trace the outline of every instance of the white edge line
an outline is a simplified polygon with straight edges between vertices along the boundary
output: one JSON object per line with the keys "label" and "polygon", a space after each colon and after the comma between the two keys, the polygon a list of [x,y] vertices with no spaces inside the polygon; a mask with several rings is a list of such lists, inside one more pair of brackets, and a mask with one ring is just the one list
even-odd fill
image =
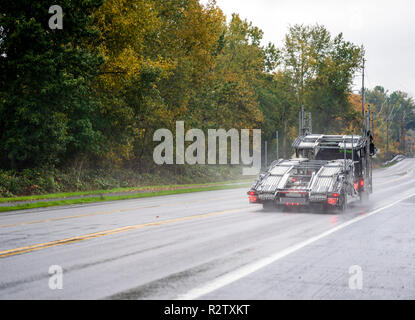
{"label": "white edge line", "polygon": [[348,226],[393,206],[398,203],[414,196],[415,194],[412,194],[380,208],[374,210],[364,215],[359,216],[326,231],[318,235],[301,242],[269,256],[259,260],[256,262],[246,265],[219,277],[199,287],[193,289],[184,294],[180,295],[173,300],[193,300],[227,285],[244,277],[288,255],[327,236]]}

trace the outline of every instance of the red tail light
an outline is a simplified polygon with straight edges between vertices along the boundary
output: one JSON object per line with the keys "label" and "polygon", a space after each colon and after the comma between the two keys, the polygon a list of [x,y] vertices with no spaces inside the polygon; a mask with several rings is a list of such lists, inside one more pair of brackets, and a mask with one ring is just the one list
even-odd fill
{"label": "red tail light", "polygon": [[337,193],[333,193],[333,197],[338,197],[340,195]]}
{"label": "red tail light", "polygon": [[336,198],[328,198],[327,200],[328,204],[333,205],[335,205],[336,204],[338,199]]}
{"label": "red tail light", "polygon": [[252,203],[256,203],[258,199],[259,198],[255,195],[253,196],[249,196],[249,202]]}
{"label": "red tail light", "polygon": [[365,184],[365,183],[363,179],[361,178],[360,177],[358,181],[354,183],[354,186],[355,190],[360,191],[362,187],[363,188]]}

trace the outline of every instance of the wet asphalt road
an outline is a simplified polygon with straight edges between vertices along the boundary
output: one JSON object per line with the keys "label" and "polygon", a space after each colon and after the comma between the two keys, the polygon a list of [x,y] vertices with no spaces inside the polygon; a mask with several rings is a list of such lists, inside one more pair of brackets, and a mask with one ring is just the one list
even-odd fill
{"label": "wet asphalt road", "polygon": [[[248,204],[246,188],[220,191],[214,191],[94,204],[0,213],[0,299],[275,299],[415,299],[415,159],[407,159],[392,167],[374,171],[374,192],[367,204],[351,203],[347,212],[275,212],[263,211],[261,206]],[[52,289],[56,275],[48,274],[51,266],[62,267],[62,289]]]}

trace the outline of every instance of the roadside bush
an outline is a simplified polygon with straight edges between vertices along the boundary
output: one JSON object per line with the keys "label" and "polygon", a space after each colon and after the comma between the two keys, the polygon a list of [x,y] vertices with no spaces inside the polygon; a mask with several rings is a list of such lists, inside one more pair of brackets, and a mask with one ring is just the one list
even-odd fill
{"label": "roadside bush", "polygon": [[147,185],[163,185],[208,183],[236,179],[247,178],[241,175],[242,169],[236,166],[216,165],[184,165],[180,166],[154,166],[149,172],[143,173],[133,169],[119,168],[106,168],[108,169],[86,168],[81,172],[75,168],[67,167],[63,169],[47,168],[25,169],[19,172],[11,170],[5,171],[0,171],[0,197],[8,197],[28,195],[36,195],[48,193],[84,191],[94,190],[109,189],[121,187],[131,187]]}

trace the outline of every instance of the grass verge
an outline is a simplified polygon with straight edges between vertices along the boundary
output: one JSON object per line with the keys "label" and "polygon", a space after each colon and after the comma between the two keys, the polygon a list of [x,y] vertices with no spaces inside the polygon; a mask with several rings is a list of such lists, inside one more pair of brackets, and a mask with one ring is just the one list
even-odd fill
{"label": "grass verge", "polygon": [[100,196],[106,194],[126,192],[141,192],[145,191],[150,192],[181,189],[188,188],[207,187],[212,186],[225,185],[227,184],[249,182],[252,180],[230,180],[232,181],[227,181],[211,183],[191,184],[184,184],[162,185],[147,186],[116,188],[99,190],[81,191],[76,192],[56,193],[36,195],[25,196],[11,197],[4,197],[0,198],[0,203],[5,203],[25,201],[43,200],[52,199],[87,196],[94,195]]}
{"label": "grass verge", "polygon": [[[103,192],[99,195],[95,197],[59,200],[40,202],[29,203],[0,207],[0,212],[14,211],[27,209],[66,205],[92,203],[97,202],[123,200],[167,195],[207,191],[231,189],[249,187],[250,183],[234,185],[228,185],[232,182],[227,182],[211,184],[191,185],[178,185],[181,187],[187,187],[185,188],[180,188],[169,190],[163,190],[151,192],[146,192],[127,195],[107,195],[111,193],[130,191],[142,191],[137,188],[119,188],[108,190],[102,190]],[[12,198],[1,198],[0,200],[7,199],[20,199],[14,201],[39,200],[52,199],[62,197],[62,195],[71,196],[78,196],[95,194],[99,194],[101,192],[95,191],[89,192],[78,192],[62,194],[54,194],[39,196],[18,197]],[[156,186],[148,187],[149,188],[156,188]],[[51,198],[47,198],[48,195]]]}

